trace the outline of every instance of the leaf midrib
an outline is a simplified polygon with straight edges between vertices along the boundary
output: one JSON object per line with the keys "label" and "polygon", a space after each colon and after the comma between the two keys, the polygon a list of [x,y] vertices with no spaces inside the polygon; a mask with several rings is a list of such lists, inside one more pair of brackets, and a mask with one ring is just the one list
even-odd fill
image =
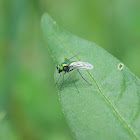
{"label": "leaf midrib", "polygon": [[[129,131],[134,135],[137,140],[139,140],[138,137],[134,131],[130,126],[128,123],[127,125],[127,123],[115,108],[102,91],[99,85],[96,81],[92,75],[89,71],[87,71],[92,80],[94,81],[99,91],[99,92],[104,98],[110,106],[111,106],[115,113],[118,118],[119,116],[119,118],[124,124],[124,126],[125,124],[127,129],[128,127],[128,131]],[[49,27],[55,37],[55,39],[57,39],[64,48],[69,50],[75,57],[76,55],[76,58],[80,61],[81,61],[79,57],[70,49],[68,48],[66,44],[61,41],[55,33],[55,32],[53,29],[52,31],[50,27]],[[50,18],[52,21],[53,24],[54,22],[54,21],[50,16]],[[60,27],[56,27],[62,30],[63,31]],[[57,24],[55,24],[53,25],[57,26]],[[55,55],[54,57],[56,58]]]}

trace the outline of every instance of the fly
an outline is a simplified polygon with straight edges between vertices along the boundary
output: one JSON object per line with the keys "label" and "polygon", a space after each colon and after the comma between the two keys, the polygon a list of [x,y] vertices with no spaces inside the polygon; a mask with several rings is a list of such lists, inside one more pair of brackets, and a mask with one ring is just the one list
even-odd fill
{"label": "fly", "polygon": [[64,75],[67,73],[69,73],[70,76],[72,81],[74,84],[78,92],[79,92],[79,91],[74,81],[72,76],[71,76],[70,72],[74,70],[77,70],[80,75],[87,83],[91,85],[82,75],[79,70],[89,70],[93,69],[93,66],[89,63],[88,62],[76,61],[70,62],[69,60],[73,58],[73,57],[69,59],[64,60],[66,61],[64,62],[59,65],[56,66],[58,67],[56,67],[58,71],[59,74],[60,72],[60,76],[56,83],[57,84],[60,79],[61,75],[61,71],[62,73],[64,70],[62,85],[61,86],[61,90],[64,82]]}

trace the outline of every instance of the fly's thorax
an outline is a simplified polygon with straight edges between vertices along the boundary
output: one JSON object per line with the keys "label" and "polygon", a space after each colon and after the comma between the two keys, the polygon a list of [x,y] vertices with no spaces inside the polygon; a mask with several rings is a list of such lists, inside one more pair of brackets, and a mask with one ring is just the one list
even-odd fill
{"label": "fly's thorax", "polygon": [[70,63],[68,62],[65,62],[61,63],[61,66],[66,67],[64,66],[69,66]]}
{"label": "fly's thorax", "polygon": [[69,64],[71,63],[67,62],[63,62],[61,65],[63,66],[63,71],[68,72],[69,70]]}
{"label": "fly's thorax", "polygon": [[64,62],[59,65],[56,66],[58,67],[56,67],[58,71],[58,73],[62,72],[63,71],[68,71],[70,63],[68,62]]}

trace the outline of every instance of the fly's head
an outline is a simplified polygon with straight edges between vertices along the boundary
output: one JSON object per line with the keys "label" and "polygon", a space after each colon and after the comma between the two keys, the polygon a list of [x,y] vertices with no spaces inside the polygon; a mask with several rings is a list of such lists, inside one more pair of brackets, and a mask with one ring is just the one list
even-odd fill
{"label": "fly's head", "polygon": [[56,66],[58,67],[56,67],[58,71],[58,73],[62,72],[63,70],[63,66],[59,65]]}

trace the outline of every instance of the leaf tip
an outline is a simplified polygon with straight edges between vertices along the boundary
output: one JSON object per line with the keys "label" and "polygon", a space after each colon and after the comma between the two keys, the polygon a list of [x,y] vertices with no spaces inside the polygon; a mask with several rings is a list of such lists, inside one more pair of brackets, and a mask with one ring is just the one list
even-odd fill
{"label": "leaf tip", "polygon": [[52,22],[55,26],[56,22],[57,21],[54,21],[48,13],[44,13],[42,16],[41,21],[42,27],[43,27],[50,23],[52,24]]}

